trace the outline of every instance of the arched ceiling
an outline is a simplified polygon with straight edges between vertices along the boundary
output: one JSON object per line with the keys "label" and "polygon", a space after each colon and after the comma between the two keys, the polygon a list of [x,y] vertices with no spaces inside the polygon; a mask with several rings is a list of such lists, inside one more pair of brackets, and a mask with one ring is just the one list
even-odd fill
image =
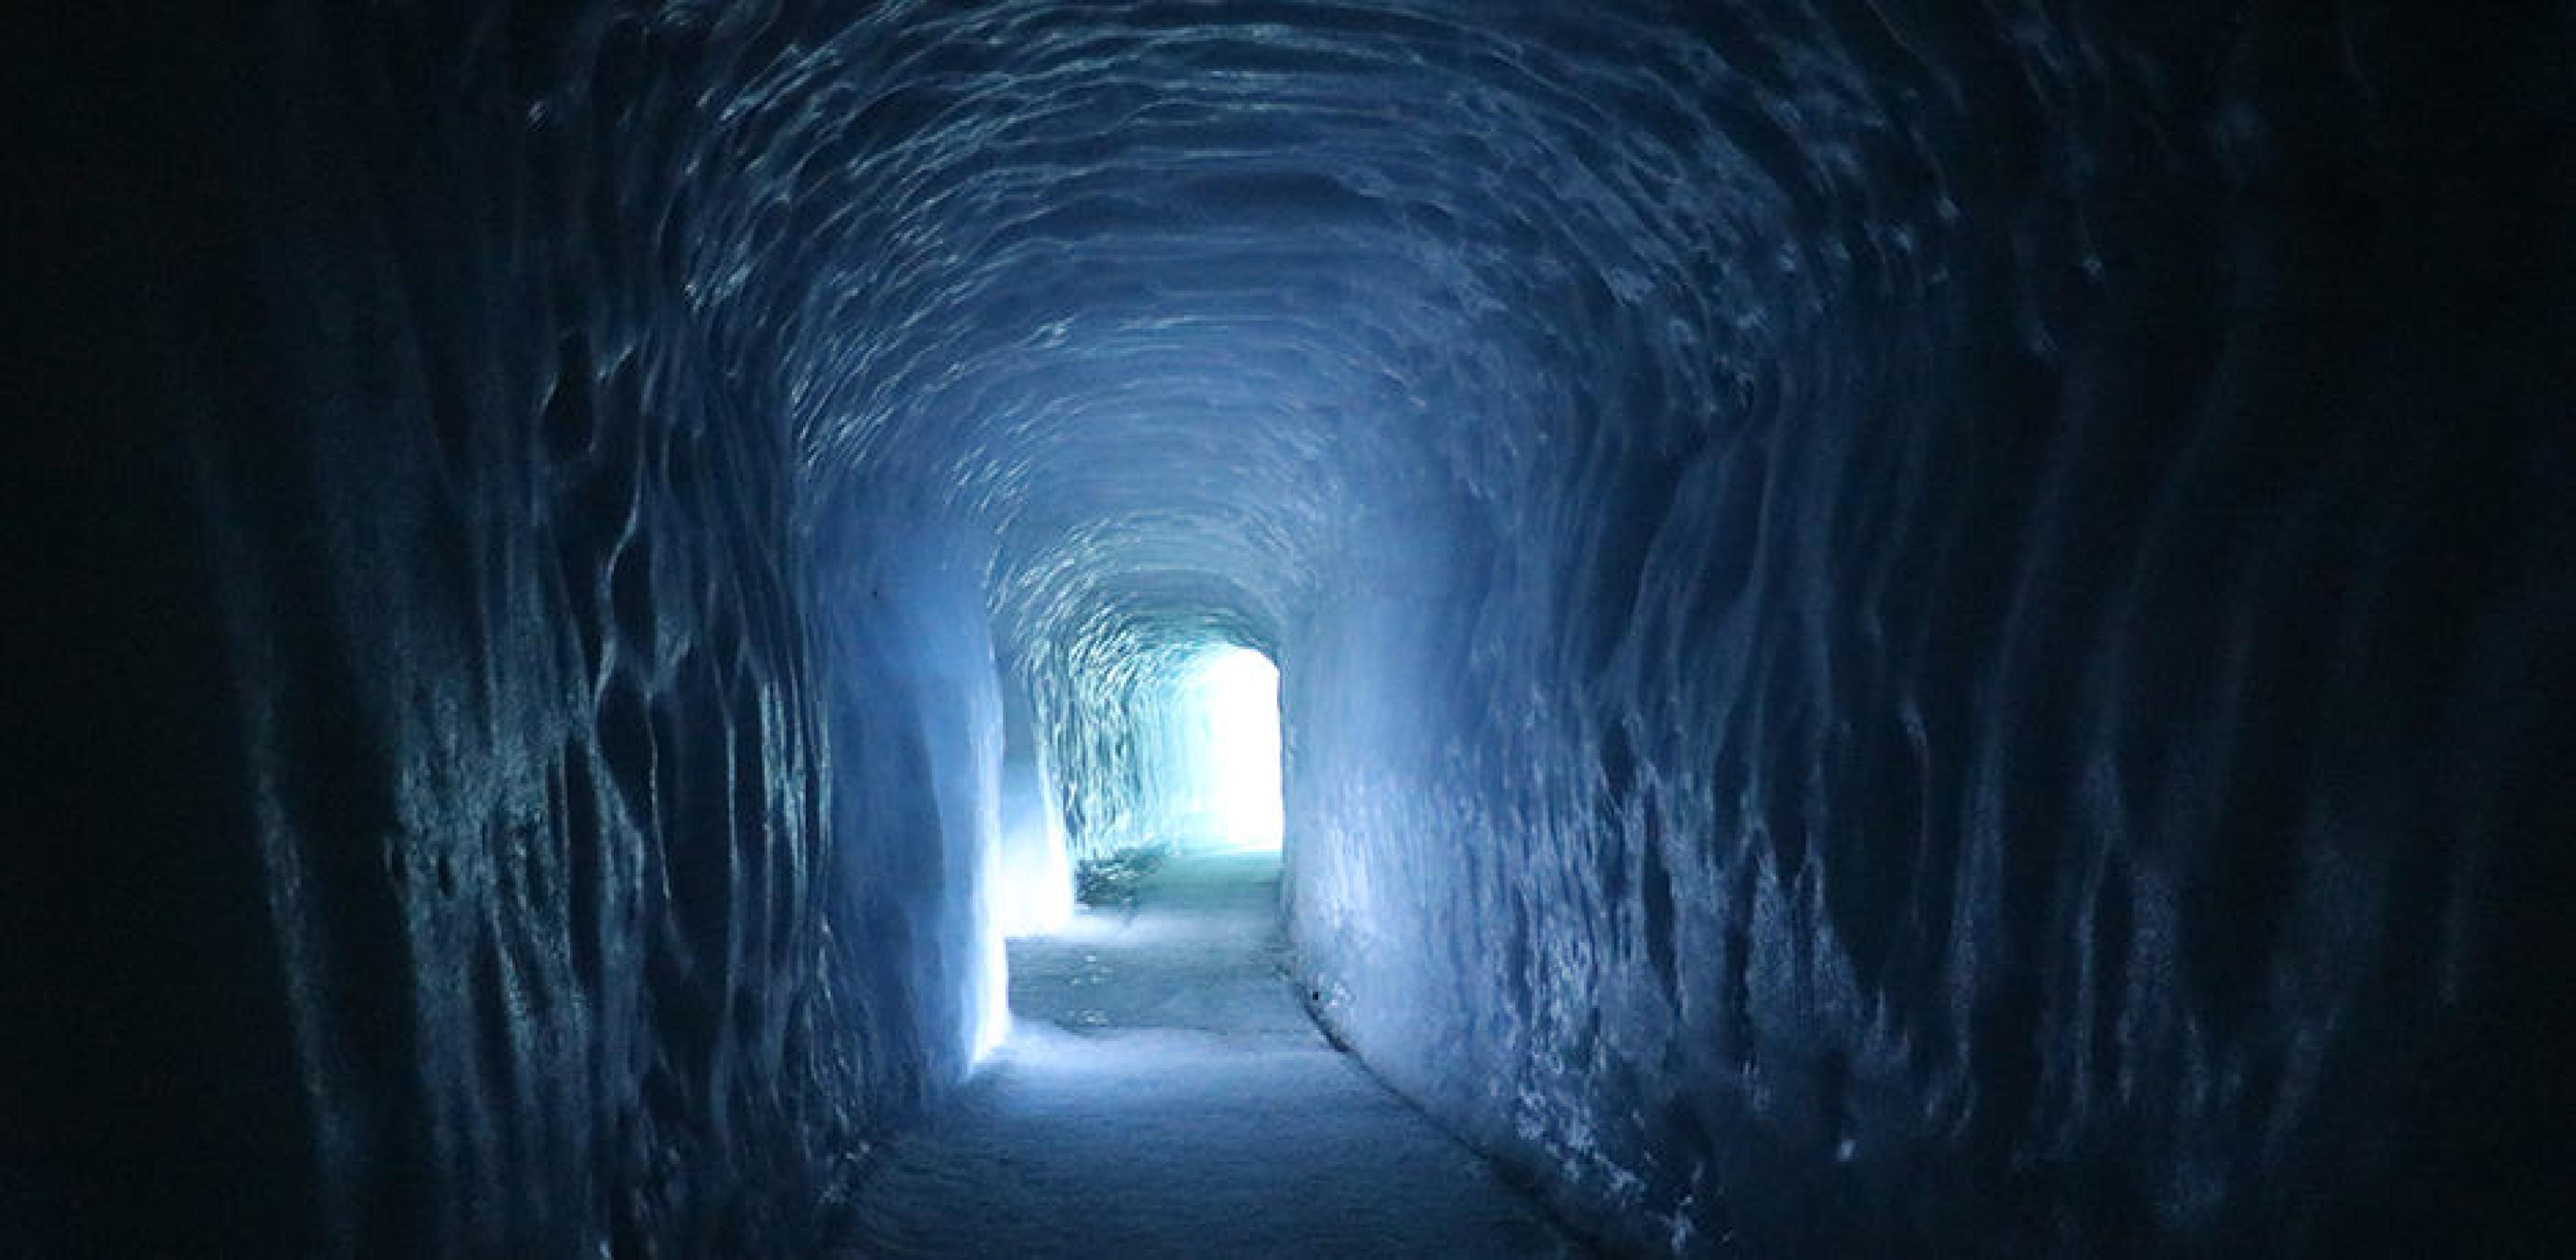
{"label": "arched ceiling", "polygon": [[1317,579],[1357,549],[1439,545],[1448,531],[1551,529],[1525,494],[1619,448],[1692,444],[1758,399],[1784,339],[1861,265],[1905,266],[1907,212],[1933,206],[1874,206],[1867,231],[1831,231],[1836,169],[1879,123],[1852,67],[1808,52],[1805,65],[1774,59],[1775,33],[1745,26],[1725,49],[1652,7],[1418,3],[895,4],[853,19],[777,16],[698,107],[720,115],[719,138],[695,158],[700,219],[729,226],[696,245],[694,293],[754,321],[729,332],[761,343],[795,422],[814,515],[853,510],[974,522],[999,539],[993,584],[1005,637],[1021,644],[1108,625],[1220,626],[1217,636],[1267,643]]}

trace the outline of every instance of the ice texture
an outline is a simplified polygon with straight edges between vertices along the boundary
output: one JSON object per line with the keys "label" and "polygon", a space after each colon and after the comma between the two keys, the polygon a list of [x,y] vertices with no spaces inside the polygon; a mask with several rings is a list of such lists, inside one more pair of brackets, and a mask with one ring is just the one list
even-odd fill
{"label": "ice texture", "polygon": [[1622,1254],[2512,1254],[2549,1228],[2567,1169],[2562,925],[2576,817],[2576,143],[2563,1],[1895,4],[1889,0],[1001,2],[276,0],[260,14],[65,12],[10,45],[24,116],[13,239],[13,508],[12,795],[26,834],[0,845],[0,1250],[77,1254],[788,1255],[845,1227],[870,1143],[946,1096],[997,1034],[1003,935],[1062,914],[1063,865],[1161,832],[1152,736],[1197,653],[1253,647],[1283,671],[1288,929],[1320,1017],[1374,1071]]}

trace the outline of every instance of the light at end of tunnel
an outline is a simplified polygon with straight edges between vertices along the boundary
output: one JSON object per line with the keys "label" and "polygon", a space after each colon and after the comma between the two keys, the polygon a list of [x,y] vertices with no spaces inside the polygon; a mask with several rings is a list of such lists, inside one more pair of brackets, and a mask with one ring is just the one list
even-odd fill
{"label": "light at end of tunnel", "polygon": [[1008,954],[1000,923],[989,921],[980,953],[981,972],[976,988],[970,1066],[981,1065],[1012,1033],[1012,1017],[1009,1004]]}
{"label": "light at end of tunnel", "polygon": [[1217,847],[1276,851],[1281,845],[1283,827],[1278,668],[1266,654],[1248,648],[1230,647],[1211,651],[1194,670],[1189,685],[1205,719],[1208,761],[1204,805],[1212,819]]}

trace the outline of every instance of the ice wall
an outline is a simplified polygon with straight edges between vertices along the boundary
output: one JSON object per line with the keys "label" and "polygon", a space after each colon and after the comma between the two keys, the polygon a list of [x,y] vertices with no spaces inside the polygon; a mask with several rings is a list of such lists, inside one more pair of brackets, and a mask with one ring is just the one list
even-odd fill
{"label": "ice wall", "polygon": [[10,845],[8,995],[42,1033],[8,1040],[0,1220],[101,1249],[498,1253],[789,1251],[827,1220],[864,1141],[961,1071],[980,1035],[1012,838],[1061,826],[1080,848],[1134,831],[1152,771],[1118,736],[1196,645],[1255,645],[1284,669],[1291,922],[1318,1009],[1374,1068],[1622,1248],[1650,1254],[2481,1252],[2524,1241],[2563,1176],[2551,955],[2571,817],[2570,114],[2565,6],[2506,2],[2471,20],[2409,4],[1382,3],[273,5],[259,22],[70,20],[19,44],[31,120],[33,379],[47,458],[12,462],[50,612],[22,663],[37,845]]}
{"label": "ice wall", "polygon": [[[0,1252],[11,1255],[809,1255],[828,1234],[869,1141],[963,1071],[995,993],[975,865],[991,841],[1000,729],[978,551],[950,576],[944,549],[848,546],[855,516],[802,498],[781,375],[720,313],[698,246],[722,212],[699,176],[718,160],[703,57],[724,41],[700,16],[277,5],[261,20],[69,16],[11,54],[34,103],[23,174],[39,205],[11,294],[37,313],[13,411],[12,550],[25,546],[39,634],[9,661],[11,827],[1,879]],[[881,572],[901,606],[869,606],[857,583]]]}
{"label": "ice wall", "polygon": [[840,540],[814,542],[814,611],[822,634],[820,664],[835,699],[833,858],[836,868],[834,936],[850,967],[867,976],[866,1062],[890,1074],[872,1082],[869,1097],[919,1101],[959,1078],[970,1061],[997,1041],[1008,1023],[999,881],[991,878],[1002,866],[1003,704],[984,605],[982,545],[954,531],[926,528],[917,514],[834,505],[817,514]]}
{"label": "ice wall", "polygon": [[1525,348],[1437,392],[1426,453],[1456,486],[1450,541],[1427,556],[1368,528],[1288,630],[1293,926],[1318,1002],[1371,1065],[1477,1139],[1538,1169],[1576,1218],[1639,1252],[1685,1254],[2472,1254],[2531,1246],[2529,1204],[2554,1167],[2549,1000],[2529,961],[2555,951],[2534,887],[2563,880],[2570,654],[2552,630],[2569,612],[2567,367],[2540,329],[2566,327],[2566,196],[2531,183],[2533,151],[2567,152],[2566,98],[2534,95],[2511,47],[2391,11],[2263,9],[2143,24],[2094,7],[1980,23],[1873,6],[1742,7],[1697,32],[1547,32],[1499,63],[1549,67],[1508,128],[1457,123],[1459,137],[1516,136],[1539,150],[1453,222],[1524,232],[1481,311],[1520,335],[1440,339],[1459,357]]}

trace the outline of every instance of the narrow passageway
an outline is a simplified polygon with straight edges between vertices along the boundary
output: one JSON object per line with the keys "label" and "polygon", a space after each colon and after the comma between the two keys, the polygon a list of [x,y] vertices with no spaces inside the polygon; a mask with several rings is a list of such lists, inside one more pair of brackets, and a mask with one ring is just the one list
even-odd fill
{"label": "narrow passageway", "polygon": [[951,1107],[893,1146],[863,1188],[853,1255],[876,1257],[1553,1257],[1583,1255],[1474,1154],[1447,1137],[1328,1044],[1295,1001],[1283,969],[1275,851],[1176,855],[1139,884],[1133,905],[1081,910],[1066,931],[1012,946],[1014,1033]]}
{"label": "narrow passageway", "polygon": [[[2576,0],[2073,0],[266,0],[258,5],[51,5],[0,51],[13,93],[0,490],[0,1258],[1545,1257],[1575,1244],[1616,1260],[2575,1257],[2565,913],[2576,850]],[[1086,880],[1167,844],[1184,855],[1060,931]]]}

